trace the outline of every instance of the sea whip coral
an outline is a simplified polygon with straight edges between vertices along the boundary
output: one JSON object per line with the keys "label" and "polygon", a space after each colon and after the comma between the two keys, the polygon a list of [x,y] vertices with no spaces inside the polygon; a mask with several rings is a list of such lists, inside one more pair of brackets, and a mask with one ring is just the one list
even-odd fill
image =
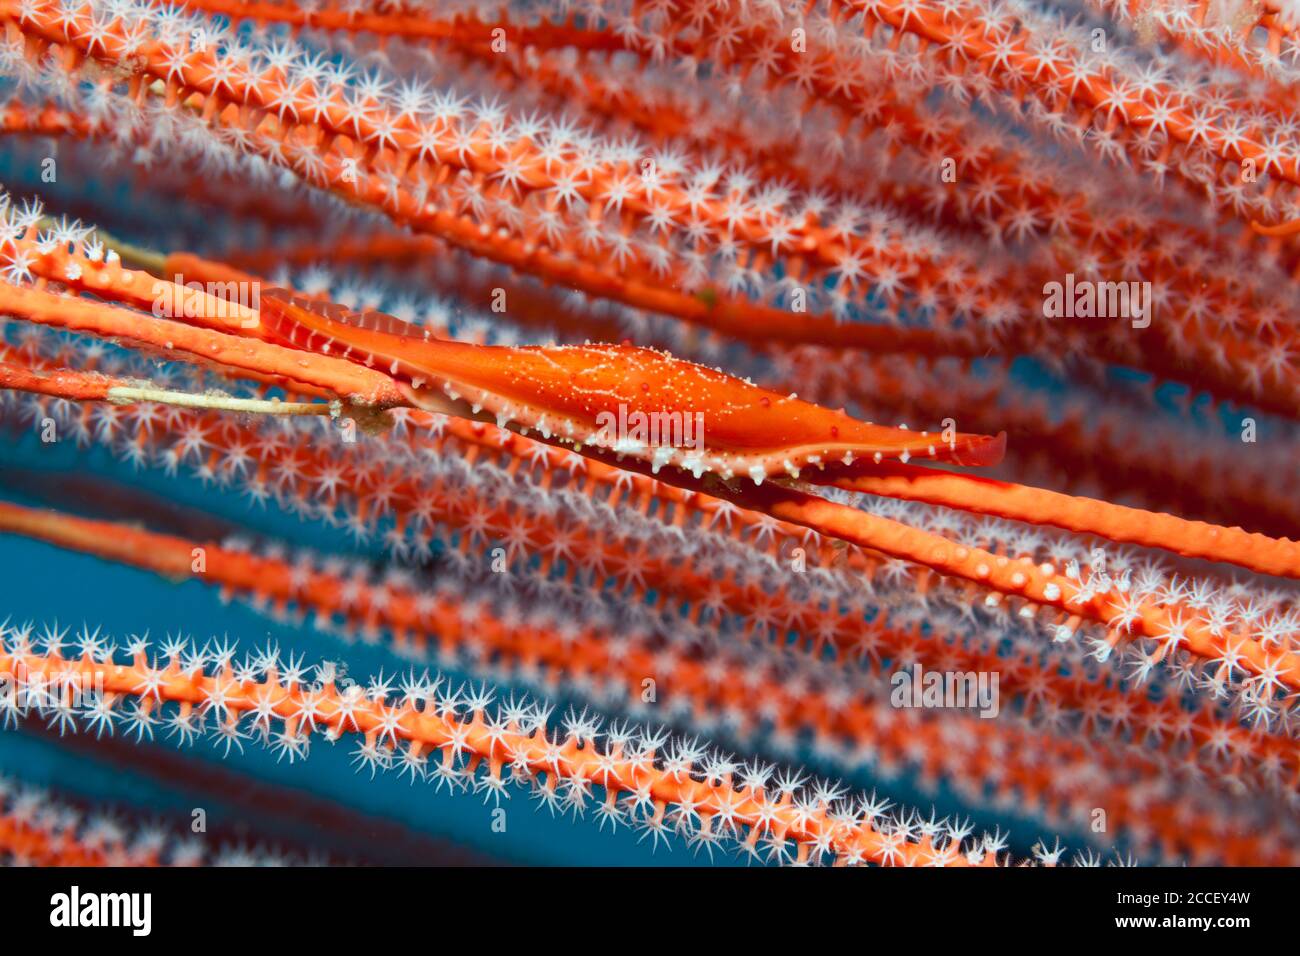
{"label": "sea whip coral", "polygon": [[[72,655],[58,626],[5,625],[0,663],[41,691],[6,704],[5,723],[190,744],[207,735],[234,766],[252,742],[295,764],[315,742],[354,740],[359,766],[501,801],[520,783],[554,811],[593,809],[600,829],[629,823],[661,842],[779,862],[972,864],[1073,859],[1287,864],[1296,862],[1294,699],[1300,687],[1300,517],[1293,494],[1297,409],[1292,228],[1300,169],[1294,113],[1294,26],[1268,6],[1217,21],[1175,4],[1098,5],[1069,20],[1045,6],[1006,2],[334,4],[1,0],[4,133],[14,148],[0,240],[0,383],[12,454],[0,531],[177,579],[198,579],[294,625],[319,661],[328,630],[363,636],[383,653],[462,675],[342,680],[335,665],[268,650],[241,657],[227,640],[114,643],[85,628]],[[241,506],[164,521],[162,499],[120,491],[89,517],[69,481],[34,481],[27,470],[66,441],[104,472],[101,495],[125,483],[91,446],[162,481],[183,501],[197,480],[326,532],[334,557],[289,550],[297,535]],[[998,675],[997,708],[896,708],[887,692],[894,674]],[[3,848],[45,862],[165,859],[80,845],[80,835],[0,816]],[[1149,287],[1143,316],[1064,317],[1044,305],[1048,289],[1075,281]],[[632,414],[700,421],[699,441],[653,441],[622,426]],[[561,722],[546,704],[496,704],[486,681],[575,704]],[[921,813],[909,788],[943,781],[959,806]],[[977,833],[954,810],[1006,822],[1013,836]],[[130,184],[129,192],[89,187],[91,173]],[[813,782],[802,764],[845,778],[847,785]],[[74,602],[20,613],[77,616]],[[104,680],[88,697],[72,677]]]}

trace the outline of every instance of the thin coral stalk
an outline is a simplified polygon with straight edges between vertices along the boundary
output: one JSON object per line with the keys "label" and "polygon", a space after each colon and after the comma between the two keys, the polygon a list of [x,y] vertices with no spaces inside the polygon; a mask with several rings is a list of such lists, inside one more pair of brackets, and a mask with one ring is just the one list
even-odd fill
{"label": "thin coral stalk", "polygon": [[193,737],[212,719],[218,733],[232,740],[246,736],[240,725],[246,717],[254,733],[260,727],[282,753],[303,754],[316,733],[327,739],[356,738],[364,761],[384,765],[398,757],[422,774],[428,755],[441,756],[440,774],[472,779],[482,770],[481,787],[503,791],[510,780],[539,781],[552,795],[560,784],[579,787],[581,797],[595,784],[606,790],[605,812],[616,813],[620,796],[642,811],[650,830],[665,833],[668,810],[683,807],[706,843],[729,838],[758,855],[760,839],[780,852],[791,842],[800,862],[829,854],[843,863],[881,862],[901,865],[995,863],[993,854],[965,853],[954,839],[941,844],[927,836],[913,843],[905,832],[883,832],[857,813],[833,812],[828,801],[733,784],[730,773],[717,778],[706,768],[665,769],[653,740],[642,749],[619,741],[601,745],[595,733],[551,734],[543,723],[490,709],[481,701],[460,716],[455,709],[366,694],[358,685],[344,692],[328,677],[318,690],[303,686],[300,674],[271,662],[264,665],[262,678],[232,669],[233,655],[217,660],[210,673],[173,655],[161,666],[149,660],[148,647],[136,641],[130,664],[117,664],[109,657],[74,660],[7,649],[0,656],[0,670],[22,676],[23,685],[78,682],[105,689],[89,714],[90,726],[102,732],[116,722],[119,701],[137,701],[136,716],[122,718],[130,723],[157,722],[154,711],[170,703],[180,707],[170,721]]}

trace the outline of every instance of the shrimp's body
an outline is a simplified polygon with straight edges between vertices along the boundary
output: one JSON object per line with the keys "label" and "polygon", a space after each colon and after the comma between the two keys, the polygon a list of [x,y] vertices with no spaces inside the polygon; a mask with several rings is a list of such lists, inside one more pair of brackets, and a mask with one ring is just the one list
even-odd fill
{"label": "shrimp's body", "polygon": [[[804,467],[850,466],[855,462],[926,458],[968,464],[991,464],[1001,458],[1005,438],[954,433],[946,436],[875,425],[797,398],[763,389],[748,382],[653,349],[624,345],[538,346],[515,347],[474,345],[437,338],[425,330],[377,312],[356,313],[275,290],[261,295],[261,316],[271,334],[298,348],[330,354],[385,371],[405,384],[413,404],[430,410],[483,419],[524,432],[535,429],[544,439],[578,446],[591,445],[611,453],[645,460],[655,472],[669,464],[699,476],[707,472],[728,481],[740,475],[760,483],[768,477],[797,477]],[[642,423],[673,423],[685,442],[648,441]]]}

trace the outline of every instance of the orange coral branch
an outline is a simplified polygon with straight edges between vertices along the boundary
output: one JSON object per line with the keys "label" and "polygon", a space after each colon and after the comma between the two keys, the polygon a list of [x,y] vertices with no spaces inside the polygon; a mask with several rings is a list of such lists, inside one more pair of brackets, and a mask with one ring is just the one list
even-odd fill
{"label": "orange coral branch", "polygon": [[1111,626],[1115,644],[1128,632],[1165,641],[1169,647],[1181,647],[1206,660],[1220,660],[1258,676],[1262,685],[1300,690],[1300,654],[1287,650],[1272,651],[1245,635],[1224,635],[1187,608],[1134,599],[1110,583],[1094,587],[1061,574],[1051,564],[1035,565],[1029,557],[1015,561],[979,548],[967,547],[938,535],[811,496],[769,487],[744,496],[755,507],[777,517],[992,589],[1003,595],[1057,608],[1082,618]]}
{"label": "orange coral branch", "polygon": [[288,349],[281,346],[175,322],[89,300],[63,296],[44,291],[0,284],[0,312],[38,323],[107,337],[122,338],[195,361],[270,376],[292,383],[297,388],[319,388],[363,405],[381,406],[401,404],[404,400],[388,376],[341,360]]}
{"label": "orange coral branch", "polygon": [[1096,535],[1116,541],[1163,549],[1194,558],[1231,563],[1264,574],[1300,578],[1300,542],[1182,518],[973,475],[955,474],[906,465],[882,465],[873,473],[833,479],[832,485],[850,490],[932,504]]}
{"label": "orange coral branch", "polygon": [[126,380],[100,374],[67,369],[47,370],[37,370],[6,361],[0,361],[0,388],[11,389],[43,394],[74,400],[107,400],[109,390],[114,387],[130,385]]}
{"label": "orange coral branch", "polygon": [[[826,805],[797,806],[789,793],[774,798],[758,788],[739,787],[728,777],[716,781],[696,780],[688,771],[659,768],[653,758],[624,752],[622,745],[611,743],[605,752],[575,737],[551,737],[544,726],[527,733],[512,722],[499,725],[479,709],[466,718],[417,705],[367,698],[358,686],[345,693],[329,682],[317,690],[281,681],[273,667],[263,680],[238,679],[226,665],[213,677],[172,660],[162,669],[154,668],[142,650],[129,665],[20,653],[0,653],[0,670],[41,680],[103,687],[111,703],[120,698],[136,698],[146,710],[164,702],[180,704],[184,713],[205,712],[218,700],[217,717],[229,726],[247,714],[284,721],[286,738],[303,742],[315,731],[364,737],[367,746],[388,748],[400,740],[418,757],[439,750],[448,769],[464,754],[472,771],[482,766],[499,785],[506,768],[533,776],[547,775],[605,788],[610,805],[622,794],[646,794],[659,821],[669,805],[688,806],[703,819],[706,830],[719,815],[722,827],[740,826],[750,831],[743,839],[752,850],[764,836],[797,841],[799,860],[827,851],[843,862],[972,865],[954,842],[939,848],[927,836],[914,843],[897,833],[881,833],[867,820],[846,820],[834,816]],[[981,864],[992,866],[997,860],[986,854]]]}

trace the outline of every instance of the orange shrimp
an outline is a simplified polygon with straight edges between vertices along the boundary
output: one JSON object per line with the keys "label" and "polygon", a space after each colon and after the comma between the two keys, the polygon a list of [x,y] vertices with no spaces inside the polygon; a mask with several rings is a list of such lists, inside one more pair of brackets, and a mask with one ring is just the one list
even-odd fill
{"label": "orange shrimp", "polygon": [[414,406],[467,418],[494,419],[499,426],[537,432],[546,440],[642,460],[655,472],[669,464],[700,477],[709,472],[727,481],[740,475],[760,484],[767,478],[797,477],[804,468],[844,470],[855,463],[924,458],[974,465],[996,464],[1005,450],[1005,434],[994,437],[951,432],[942,435],[876,425],[745,381],[650,348],[608,344],[515,347],[474,345],[437,338],[428,331],[375,311],[358,313],[276,289],[261,293],[260,311],[265,333],[294,347],[332,355],[384,371],[398,380]]}

